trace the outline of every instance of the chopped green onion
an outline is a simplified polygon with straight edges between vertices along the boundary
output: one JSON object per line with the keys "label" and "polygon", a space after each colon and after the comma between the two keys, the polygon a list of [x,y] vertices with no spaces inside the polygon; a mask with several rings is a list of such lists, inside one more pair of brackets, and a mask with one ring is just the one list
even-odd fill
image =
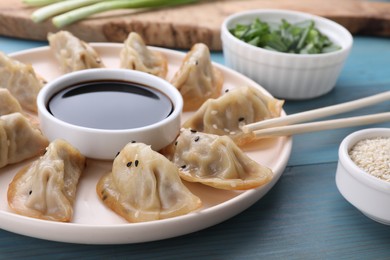
{"label": "chopped green onion", "polygon": [[322,34],[315,26],[314,20],[306,20],[298,23],[292,24],[283,19],[282,19],[280,24],[271,23],[267,23],[257,18],[252,21],[252,24],[238,24],[229,31],[236,37],[252,45],[270,50],[281,52],[303,54],[314,54],[331,52],[341,49],[341,47],[333,43],[327,36]]}

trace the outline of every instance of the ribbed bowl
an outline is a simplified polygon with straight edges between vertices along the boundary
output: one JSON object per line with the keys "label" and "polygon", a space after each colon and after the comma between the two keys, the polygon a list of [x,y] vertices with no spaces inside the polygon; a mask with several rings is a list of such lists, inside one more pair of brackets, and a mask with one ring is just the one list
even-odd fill
{"label": "ribbed bowl", "polygon": [[[353,43],[352,35],[342,26],[330,20],[317,16],[301,12],[285,10],[276,10],[265,9],[261,10],[253,10],[234,14],[224,20],[221,30],[221,37],[225,62],[227,66],[249,77],[257,82],[265,88],[275,97],[286,99],[307,99],[317,97],[326,93],[333,89],[345,63]],[[337,45],[342,46],[340,50],[334,52],[321,54],[294,54],[277,52],[268,50],[251,45],[234,37],[228,30],[234,28],[236,24],[250,24],[256,17],[263,21],[280,23],[282,18],[292,23],[308,20],[313,20],[316,27],[332,41]]]}

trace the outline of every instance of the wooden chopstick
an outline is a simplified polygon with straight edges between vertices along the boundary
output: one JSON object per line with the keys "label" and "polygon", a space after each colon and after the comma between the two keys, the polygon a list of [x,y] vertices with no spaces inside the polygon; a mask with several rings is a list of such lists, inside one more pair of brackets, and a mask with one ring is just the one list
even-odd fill
{"label": "wooden chopstick", "polygon": [[[280,117],[266,120],[249,124],[242,127],[242,130],[247,133],[256,131],[257,133],[261,129],[272,127],[291,125],[297,123],[304,122],[324,117],[338,114],[350,111],[364,107],[374,105],[386,101],[390,101],[390,90],[382,93],[367,97],[356,100],[322,108],[312,110],[283,117]],[[347,119],[342,119],[343,122]]]}
{"label": "wooden chopstick", "polygon": [[296,134],[311,132],[333,129],[362,125],[371,124],[388,121],[390,122],[390,112],[384,112],[386,113],[381,113],[362,116],[353,117],[322,121],[309,123],[305,123],[285,126],[280,126],[252,131],[256,138],[267,138],[277,136],[286,136]]}

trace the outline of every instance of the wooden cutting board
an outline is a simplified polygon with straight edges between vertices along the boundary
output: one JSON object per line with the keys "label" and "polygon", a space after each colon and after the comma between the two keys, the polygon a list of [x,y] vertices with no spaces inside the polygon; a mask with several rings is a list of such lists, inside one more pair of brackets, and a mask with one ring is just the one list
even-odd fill
{"label": "wooden cutting board", "polygon": [[[123,42],[130,31],[135,31],[142,35],[147,44],[157,46],[189,49],[195,42],[204,42],[213,50],[221,50],[220,31],[220,26],[225,17],[235,12],[252,9],[272,8],[298,10],[323,16],[331,19],[343,25],[354,34],[362,34],[386,36],[390,36],[390,3],[358,0],[245,0],[222,0],[218,1],[205,1],[195,4],[151,11],[133,11],[129,10],[113,11],[98,15],[91,19],[80,22],[64,28],[84,40],[90,42]],[[48,21],[37,24],[31,21],[30,16],[35,9],[24,5],[21,0],[0,0],[0,35],[39,40],[46,40],[47,32],[54,32],[58,30]]]}

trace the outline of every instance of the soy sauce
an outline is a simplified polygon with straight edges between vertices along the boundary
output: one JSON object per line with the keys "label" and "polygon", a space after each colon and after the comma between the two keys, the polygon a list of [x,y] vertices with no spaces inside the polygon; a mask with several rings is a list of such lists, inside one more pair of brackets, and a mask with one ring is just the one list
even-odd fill
{"label": "soy sauce", "polygon": [[48,109],[52,115],[59,119],[74,125],[91,128],[115,130],[137,128],[153,124],[158,122],[169,116],[173,110],[173,106],[172,102],[165,94],[154,88],[135,83],[123,81],[100,80],[81,83],[73,85],[57,93],[49,100]]}

